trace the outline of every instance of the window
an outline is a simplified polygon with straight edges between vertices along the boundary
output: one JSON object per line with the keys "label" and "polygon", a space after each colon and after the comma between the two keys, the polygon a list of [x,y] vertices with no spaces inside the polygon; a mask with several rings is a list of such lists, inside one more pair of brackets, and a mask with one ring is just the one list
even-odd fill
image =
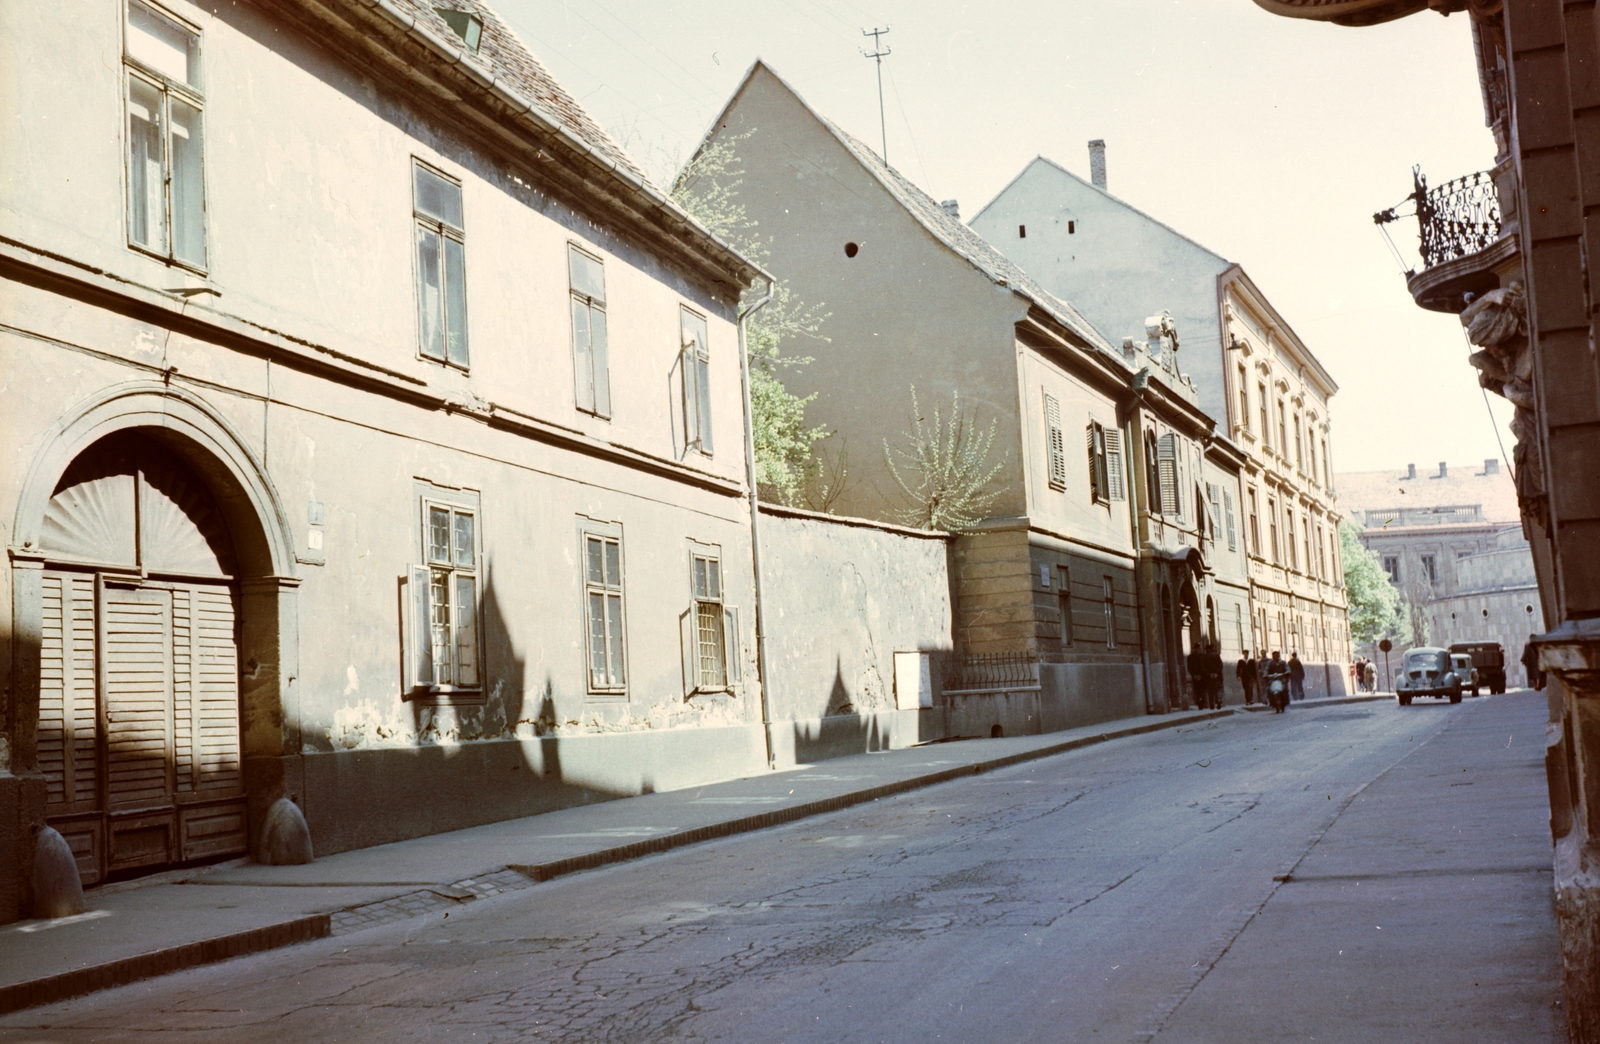
{"label": "window", "polygon": [[1286,406],[1284,400],[1280,397],[1277,402],[1277,415],[1278,421],[1277,434],[1278,438],[1277,447],[1278,451],[1287,460],[1289,449],[1287,438]]}
{"label": "window", "polygon": [[[1047,430],[1048,482],[1051,488],[1061,491],[1066,489],[1067,471],[1064,434],[1058,401],[1054,396],[1044,394],[1044,405]],[[1094,485],[1093,477],[1095,465],[1091,461],[1091,491],[1100,488]],[[1094,449],[1091,445],[1091,456]]]}
{"label": "window", "polygon": [[1436,583],[1438,579],[1436,564],[1436,558],[1434,554],[1422,554],[1421,559],[1422,569],[1424,574],[1430,583]]}
{"label": "window", "polygon": [[1161,502],[1157,440],[1153,432],[1146,431],[1144,438],[1147,512],[1160,514]]}
{"label": "window", "polygon": [[1217,541],[1221,535],[1221,523],[1223,516],[1222,489],[1219,484],[1207,483],[1207,489],[1210,508],[1208,517],[1207,534],[1212,541]]}
{"label": "window", "polygon": [[1018,225],[1018,232],[1019,238],[1026,238],[1026,225]]}
{"label": "window", "polygon": [[1309,466],[1306,470],[1309,477],[1312,483],[1316,485],[1317,479],[1316,440],[1308,433],[1306,444],[1307,451],[1309,459]]}
{"label": "window", "polygon": [[1183,511],[1178,455],[1178,438],[1173,432],[1159,438],[1157,445],[1157,467],[1160,512],[1182,519]]}
{"label": "window", "polygon": [[1281,551],[1279,537],[1277,504],[1270,496],[1267,500],[1267,507],[1268,523],[1270,531],[1272,559],[1274,564],[1281,564]]}
{"label": "window", "polygon": [[1074,640],[1073,633],[1072,605],[1069,567],[1058,565],[1058,593],[1057,597],[1060,622],[1060,639],[1063,646],[1070,646]]}
{"label": "window", "polygon": [[603,264],[600,260],[569,244],[569,277],[572,307],[576,405],[578,409],[606,419],[611,415],[605,285]]}
{"label": "window", "polygon": [[1238,425],[1247,432],[1250,428],[1249,409],[1248,376],[1246,367],[1241,364],[1238,368],[1238,389],[1239,402]]}
{"label": "window", "polygon": [[1316,543],[1318,574],[1319,578],[1326,580],[1328,576],[1328,566],[1326,554],[1325,536],[1323,527],[1319,524],[1316,528]]}
{"label": "window", "polygon": [[692,606],[682,619],[685,695],[709,691],[726,691],[738,685],[741,679],[738,609],[726,605],[720,554],[717,548],[692,543],[690,557]]}
{"label": "window", "polygon": [[1295,523],[1292,506],[1286,506],[1284,513],[1285,531],[1289,565],[1291,569],[1299,569],[1299,559],[1295,536]]}
{"label": "window", "polygon": [[481,689],[478,593],[480,555],[475,494],[419,487],[423,564],[410,567],[409,600],[411,614],[408,689],[445,691]]}
{"label": "window", "polygon": [[1312,553],[1312,537],[1309,516],[1302,514],[1302,523],[1301,530],[1304,555],[1305,569],[1308,574],[1314,573],[1315,568]]}
{"label": "window", "polygon": [[128,4],[125,47],[128,169],[128,238],[133,246],[197,269],[206,265],[202,114],[199,37],[195,32],[135,1]]}
{"label": "window", "polygon": [[585,607],[589,664],[589,688],[591,692],[621,693],[626,682],[623,601],[623,584],[620,528],[586,523],[582,536],[585,577]]}
{"label": "window", "polygon": [[417,285],[421,355],[463,367],[468,365],[462,193],[458,183],[414,161],[414,208],[417,242]]}
{"label": "window", "polygon": [[1264,444],[1270,447],[1269,400],[1267,393],[1267,387],[1265,383],[1258,383],[1258,396],[1260,416],[1260,434]]}
{"label": "window", "polygon": [[1302,419],[1298,411],[1293,417],[1295,461],[1297,469],[1304,472],[1304,460]]}
{"label": "window", "polygon": [[477,16],[467,12],[442,8],[435,8],[436,13],[460,36],[471,52],[477,53],[480,45],[482,28],[482,22]]}
{"label": "window", "polygon": [[681,353],[681,369],[684,395],[685,447],[695,449],[708,456],[713,452],[711,402],[709,384],[709,349],[707,323],[703,317],[683,307],[680,311]]}
{"label": "window", "polygon": [[1115,649],[1117,644],[1116,631],[1115,591],[1113,578],[1109,576],[1103,576],[1103,606],[1106,636],[1106,645],[1108,649]]}
{"label": "window", "polygon": [[1332,490],[1330,467],[1327,441],[1325,438],[1321,440],[1322,454],[1322,469],[1323,485],[1325,489]]}
{"label": "window", "polygon": [[1092,421],[1086,429],[1092,499],[1099,504],[1125,500],[1121,442],[1121,432],[1115,428],[1109,428]]}
{"label": "window", "polygon": [[1247,494],[1248,500],[1249,552],[1259,557],[1261,553],[1261,547],[1257,491],[1253,487],[1248,489]]}
{"label": "window", "polygon": [[1391,582],[1397,586],[1401,583],[1400,570],[1400,557],[1396,555],[1383,555],[1382,560],[1382,565]]}

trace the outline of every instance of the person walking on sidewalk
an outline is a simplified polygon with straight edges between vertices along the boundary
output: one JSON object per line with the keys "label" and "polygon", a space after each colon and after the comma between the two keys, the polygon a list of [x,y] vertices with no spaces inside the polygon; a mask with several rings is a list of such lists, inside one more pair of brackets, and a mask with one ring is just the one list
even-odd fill
{"label": "person walking on sidewalk", "polygon": [[1291,650],[1288,667],[1290,682],[1291,698],[1296,701],[1303,701],[1305,697],[1304,687],[1305,669],[1295,650]]}
{"label": "person walking on sidewalk", "polygon": [[1207,641],[1203,662],[1207,688],[1208,706],[1212,709],[1221,709],[1223,703],[1224,667],[1221,655],[1214,644]]}
{"label": "person walking on sidewalk", "polygon": [[1197,644],[1186,656],[1184,665],[1191,684],[1193,701],[1196,709],[1205,709],[1205,701],[1204,668],[1203,663],[1204,655],[1201,646]]}
{"label": "person walking on sidewalk", "polygon": [[1377,669],[1375,663],[1368,659],[1363,666],[1366,688],[1368,692],[1377,692]]}
{"label": "person walking on sidewalk", "polygon": [[1544,673],[1539,667],[1538,660],[1538,652],[1535,643],[1536,635],[1530,634],[1522,654],[1521,661],[1524,667],[1528,686],[1537,690],[1542,690],[1545,684]]}
{"label": "person walking on sidewalk", "polygon": [[1246,706],[1253,704],[1255,699],[1256,669],[1255,661],[1251,657],[1246,649],[1242,654],[1235,667],[1235,673],[1243,691]]}

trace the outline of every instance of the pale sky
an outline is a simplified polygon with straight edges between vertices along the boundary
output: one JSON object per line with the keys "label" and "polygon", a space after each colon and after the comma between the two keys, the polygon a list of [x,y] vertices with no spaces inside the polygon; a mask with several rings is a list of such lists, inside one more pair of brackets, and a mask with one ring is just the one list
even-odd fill
{"label": "pale sky", "polygon": [[[493,0],[564,85],[657,176],[691,151],[755,57],[763,58],[821,112],[875,148],[880,139],[877,82],[860,30],[887,25],[884,87],[889,161],[937,199],[957,198],[966,217],[976,214],[1035,155],[1043,154],[1088,177],[1087,140],[1107,140],[1109,191],[1244,267],[1336,379],[1333,458],[1338,471],[1476,464],[1501,454],[1457,318],[1417,309],[1371,215],[1403,200],[1416,162],[1434,184],[1489,167],[1493,141],[1484,125],[1467,16],[1415,15],[1384,26],[1354,29],[1275,17],[1248,0],[1065,0],[981,4],[939,0]],[[1415,221],[1389,226],[1409,265],[1415,264]],[[1510,406],[1491,396],[1500,424],[1509,422]]]}

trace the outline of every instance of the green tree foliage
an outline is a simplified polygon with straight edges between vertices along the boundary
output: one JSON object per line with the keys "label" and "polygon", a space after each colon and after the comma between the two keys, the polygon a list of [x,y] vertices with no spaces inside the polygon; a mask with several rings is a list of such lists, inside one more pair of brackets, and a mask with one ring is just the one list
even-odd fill
{"label": "green tree foliage", "polygon": [[[783,372],[812,363],[812,357],[785,355],[782,349],[803,337],[827,341],[820,328],[828,316],[819,304],[802,303],[787,284],[774,285],[772,301],[748,320],[746,342],[750,365],[750,391],[757,483],[761,498],[793,506],[807,499],[825,469],[815,455],[815,444],[831,435],[826,426],[807,425],[804,411],[816,396],[799,397],[786,390]],[[673,180],[671,197],[716,236],[759,264],[769,257],[768,242],[760,237],[757,222],[749,216],[739,197],[743,170],[736,146],[756,132],[752,130],[720,140],[697,153]],[[822,499],[828,507],[837,498],[844,475],[832,477]],[[744,305],[751,303],[753,291],[746,291]]]}
{"label": "green tree foliage", "polygon": [[961,414],[958,391],[953,394],[948,419],[935,407],[931,423],[924,417],[913,385],[911,389],[912,429],[903,436],[903,445],[894,448],[884,439],[884,459],[893,479],[909,503],[898,513],[902,522],[917,528],[960,532],[979,523],[1000,493],[990,485],[1006,461],[988,462],[998,425],[993,420],[987,432],[978,427],[974,416]]}
{"label": "green tree foliage", "polygon": [[1409,613],[1399,592],[1391,583],[1378,555],[1366,548],[1359,539],[1360,528],[1345,520],[1339,527],[1351,637],[1359,644],[1372,643],[1386,636],[1402,645],[1410,642],[1412,631]]}

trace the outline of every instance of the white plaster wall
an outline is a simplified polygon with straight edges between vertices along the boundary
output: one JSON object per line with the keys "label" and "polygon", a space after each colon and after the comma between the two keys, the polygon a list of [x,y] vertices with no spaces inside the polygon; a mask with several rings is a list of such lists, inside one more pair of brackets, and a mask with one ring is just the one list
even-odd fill
{"label": "white plaster wall", "polygon": [[[1091,494],[1086,431],[1090,422],[1097,422],[1110,430],[1118,430],[1116,407],[1110,397],[1046,359],[1032,349],[1019,345],[1019,396],[1023,406],[1027,435],[1028,463],[1028,516],[1031,525],[1062,537],[1086,540],[1103,549],[1133,553],[1130,513],[1134,502],[1131,487],[1122,502],[1096,503]],[[1066,488],[1060,491],[1049,485],[1048,429],[1044,397],[1047,393],[1059,401],[1065,440]]]}
{"label": "white plaster wall", "polygon": [[[1178,368],[1194,377],[1203,410],[1223,422],[1226,418],[1216,278],[1230,263],[1040,156],[968,223],[1047,289],[1070,302],[1115,345],[1128,336],[1144,341],[1144,319],[1165,310],[1172,312],[1180,339]],[[1019,226],[1026,226],[1026,237],[1019,235]]]}

